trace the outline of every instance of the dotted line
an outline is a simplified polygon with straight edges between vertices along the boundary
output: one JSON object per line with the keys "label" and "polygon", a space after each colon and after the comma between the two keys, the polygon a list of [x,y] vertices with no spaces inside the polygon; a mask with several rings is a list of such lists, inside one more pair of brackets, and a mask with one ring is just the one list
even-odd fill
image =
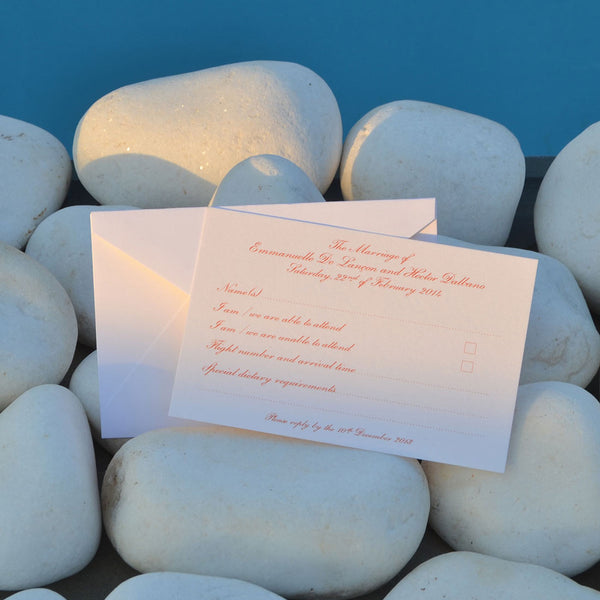
{"label": "dotted line", "polygon": [[313,406],[295,402],[276,400],[255,395],[250,395],[224,391],[219,389],[203,388],[207,392],[213,392],[241,398],[252,399],[269,402],[275,404],[285,405],[300,408],[346,416],[358,417],[369,420],[381,422],[385,422],[424,429],[457,434],[469,437],[476,437],[483,438],[485,434],[461,431],[453,429],[440,427],[381,417],[352,412]]}
{"label": "dotted line", "polygon": [[418,325],[426,326],[435,328],[481,335],[491,337],[501,338],[502,336],[499,334],[459,328],[436,324],[398,318],[372,313],[353,311],[349,309],[340,308],[296,301],[283,298],[279,298],[264,296],[260,296],[265,299],[276,302],[282,302],[302,306],[321,309],[325,309],[361,316],[371,317]]}
{"label": "dotted line", "polygon": [[403,406],[428,410],[432,412],[447,413],[461,416],[465,416],[482,420],[489,420],[487,416],[455,410],[443,408],[427,406],[424,406],[420,404],[402,401],[396,401],[349,393],[344,393],[345,396],[371,401],[399,406]]}
{"label": "dotted line", "polygon": [[489,393],[479,391],[442,385],[426,382],[382,375],[376,375],[364,372],[358,372],[355,374],[369,377],[375,379],[383,379],[428,387],[438,389],[472,394],[484,397],[488,397]]}

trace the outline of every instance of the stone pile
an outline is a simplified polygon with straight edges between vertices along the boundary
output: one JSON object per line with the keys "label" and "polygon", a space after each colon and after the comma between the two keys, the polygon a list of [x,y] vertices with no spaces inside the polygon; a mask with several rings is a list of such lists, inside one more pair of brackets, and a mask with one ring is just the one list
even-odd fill
{"label": "stone pile", "polygon": [[[242,596],[246,598],[350,598],[376,591],[403,571],[388,598],[599,598],[600,594],[569,579],[600,562],[600,478],[600,404],[588,390],[600,366],[600,338],[593,317],[600,309],[599,255],[600,125],[593,125],[564,148],[547,171],[535,207],[535,233],[539,252],[505,247],[524,185],[525,161],[517,139],[505,127],[486,118],[423,102],[402,100],[373,108],[344,135],[337,101],[327,84],[310,69],[290,62],[253,61],[138,83],[114,91],[95,102],[77,124],[73,147],[75,173],[96,204],[63,207],[72,174],[69,153],[50,133],[8,116],[0,116],[0,450],[0,590],[16,600],[53,600],[63,596],[45,588],[86,568],[98,549],[102,527],[117,554],[139,574],[115,587],[106,600]],[[207,425],[151,431],[131,439],[103,440],[101,434],[89,219],[93,211],[192,206],[321,202],[338,171],[343,201],[436,196],[441,243],[539,259],[506,473],[501,474]],[[413,564],[429,523],[453,552]],[[102,481],[98,483],[95,456],[101,444],[112,458]]]}

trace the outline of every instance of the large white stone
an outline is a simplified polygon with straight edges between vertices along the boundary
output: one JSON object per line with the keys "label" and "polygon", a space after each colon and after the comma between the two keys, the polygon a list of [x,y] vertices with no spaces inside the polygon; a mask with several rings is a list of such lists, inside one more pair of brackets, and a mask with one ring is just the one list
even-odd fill
{"label": "large white stone", "polygon": [[445,244],[535,259],[539,261],[529,320],[520,380],[521,384],[543,381],[562,381],[585,387],[590,383],[600,366],[600,337],[580,288],[571,272],[561,262],[546,255],[531,251],[505,247],[480,246],[439,235],[439,241]]}
{"label": "large white stone", "polygon": [[246,600],[283,600],[280,596],[258,586],[241,580],[184,573],[166,572],[156,572],[143,574],[130,578],[119,585],[107,596],[105,600],[164,600],[169,598],[180,600],[223,600],[239,598]]}
{"label": "large white stone", "polygon": [[455,550],[470,550],[506,559],[537,564],[570,576],[582,572],[600,560],[600,436],[600,406],[596,398],[582,388],[562,382],[542,382],[520,386],[517,401],[506,471],[501,474],[429,462],[422,463],[429,482],[431,497],[431,526]]}
{"label": "large white stone", "polygon": [[156,430],[131,439],[115,454],[105,474],[101,495],[106,532],[121,557],[138,571],[176,571],[235,578],[251,582],[286,597],[351,597],[373,590],[392,578],[411,559],[424,534],[430,505],[427,484],[418,460],[214,426],[201,425],[197,427]]}
{"label": "large white stone", "polygon": [[118,206],[98,206],[78,205],[64,208],[57,211],[40,224],[31,237],[25,251],[50,271],[62,285],[70,297],[77,317],[79,342],[93,348],[96,346],[95,315],[94,303],[90,219],[90,213],[98,211],[130,209],[134,207]]}
{"label": "large white stone", "polygon": [[534,227],[537,244],[540,252],[553,256],[568,266],[579,283],[593,312],[600,313],[600,121],[589,127],[563,148],[552,162],[542,181],[534,207]]}
{"label": "large white stone", "polygon": [[504,126],[483,117],[430,103],[404,100],[389,103],[371,110],[352,127],[344,143],[340,172],[341,189],[345,200],[436,197],[438,226],[440,234],[480,244],[504,245],[508,237],[525,180],[525,160],[518,141]]}
{"label": "large white stone", "polygon": [[90,562],[98,547],[101,531],[101,517],[94,451],[86,416],[77,398],[67,389],[58,385],[48,384],[29,389],[0,414],[0,564],[0,590],[16,590],[44,586],[78,572]]}
{"label": "large white stone", "polygon": [[133,84],[114,91],[95,102],[81,119],[76,131],[73,148],[74,164],[80,180],[96,200],[103,204],[123,204],[143,207],[206,206],[220,181],[235,164],[258,153],[284,156],[302,168],[322,193],[328,188],[338,168],[342,146],[342,123],[337,101],[327,84],[310,69],[294,63],[274,61],[254,61],[232,64]]}
{"label": "large white stone", "polygon": [[0,241],[19,248],[23,247],[38,224],[50,214],[60,208],[66,196],[71,180],[72,170],[70,156],[61,142],[48,132],[32,124],[6,116],[0,115],[0,227]]}
{"label": "large white stone", "polygon": [[51,273],[35,260],[19,250],[0,241],[0,411],[22,393],[34,386],[45,383],[59,383],[67,372],[74,354],[77,340],[77,324],[73,306],[65,290]]}
{"label": "large white stone", "polygon": [[113,454],[130,438],[101,438],[101,419],[98,376],[97,350],[94,350],[83,359],[73,371],[69,384],[69,388],[80,400],[87,415],[93,437],[99,443],[108,451]]}
{"label": "large white stone", "polygon": [[450,552],[430,559],[420,565],[407,575],[385,596],[385,600],[465,600],[469,599],[486,600],[599,600],[600,592],[578,584],[571,579],[561,574],[541,566],[505,560],[472,552]]}
{"label": "large white stone", "polygon": [[244,160],[233,167],[222,180],[218,186],[210,202],[210,206],[223,206],[288,203],[321,202],[326,201],[321,193],[303,170],[289,160],[280,156],[272,155],[257,155]]}

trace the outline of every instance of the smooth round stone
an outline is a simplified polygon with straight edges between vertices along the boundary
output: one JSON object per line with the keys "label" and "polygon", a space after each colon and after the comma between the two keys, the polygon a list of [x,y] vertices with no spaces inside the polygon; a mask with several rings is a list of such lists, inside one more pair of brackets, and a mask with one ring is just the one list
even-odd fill
{"label": "smooth round stone", "polygon": [[552,162],[541,183],[534,207],[534,230],[539,251],[554,257],[568,266],[579,283],[593,313],[600,313],[600,121],[586,129],[562,149]]}
{"label": "smooth round stone", "polygon": [[0,590],[16,590],[44,586],[78,572],[90,562],[98,547],[101,531],[101,516],[93,445],[86,417],[78,399],[66,388],[51,383],[29,389],[0,414],[0,480],[2,484],[0,501]]}
{"label": "smooth round stone", "polygon": [[310,69],[294,63],[274,61],[255,61],[232,64],[133,84],[114,91],[95,102],[81,119],[75,134],[73,149],[74,164],[81,182],[100,204],[124,204],[144,207],[207,206],[222,178],[240,161],[257,154],[273,154],[283,156],[298,165],[322,193],[328,188],[338,168],[342,146],[342,123],[337,101],[327,84]]}
{"label": "smooth round stone", "polygon": [[51,273],[35,260],[19,250],[0,241],[0,410],[4,409],[18,396],[31,387],[45,383],[59,383],[67,372],[74,354],[77,340],[77,323],[73,306],[65,290]]}
{"label": "smooth round stone", "polygon": [[571,272],[560,261],[539,253],[515,248],[479,246],[439,235],[439,241],[444,244],[537,259],[538,266],[523,357],[520,384],[542,381],[562,381],[585,387],[590,383],[600,366],[600,337],[580,288]]}
{"label": "smooth round stone", "polygon": [[317,202],[326,201],[321,193],[307,175],[291,161],[280,156],[272,155],[259,155],[243,160],[232,168],[222,180],[216,190],[210,202],[210,206],[224,206],[266,204]]}
{"label": "smooth round stone", "polygon": [[73,304],[77,318],[79,342],[93,348],[96,346],[95,316],[94,302],[90,218],[91,212],[111,210],[123,210],[135,208],[124,206],[111,206],[105,207],[82,205],[65,207],[57,211],[40,224],[29,240],[25,252],[46,267],[57,279],[67,292]]}
{"label": "smooth round stone", "polygon": [[83,359],[73,371],[69,384],[69,388],[80,400],[86,413],[94,439],[113,455],[129,438],[101,438],[101,419],[98,376],[97,351],[95,350]]}
{"label": "smooth round stone", "polygon": [[559,573],[541,566],[505,560],[472,552],[450,552],[432,558],[421,564],[405,577],[385,596],[385,600],[464,600],[468,599],[487,600],[532,600],[536,599],[553,600],[599,600],[600,592],[579,584]]}
{"label": "smooth round stone", "polygon": [[6,600],[65,600],[65,597],[51,590],[43,588],[33,588],[18,592],[7,597]]}
{"label": "smooth round stone", "polygon": [[119,555],[137,571],[178,571],[246,580],[286,597],[352,597],[373,590],[392,578],[413,556],[423,537],[429,511],[428,485],[417,460],[215,426],[201,425],[197,427],[155,430],[131,439],[115,454],[106,472],[101,491],[105,529]]}
{"label": "smooth round stone", "polygon": [[349,200],[435,197],[439,233],[478,244],[504,245],[508,238],[525,179],[525,160],[518,141],[505,127],[489,119],[443,106],[422,102],[405,100],[388,103],[370,111],[353,126],[344,143],[340,172],[340,180],[343,199]]}
{"label": "smooth round stone", "polygon": [[570,576],[580,573],[600,560],[600,444],[600,406],[596,398],[580,387],[560,382],[540,382],[520,386],[518,394],[506,471],[502,474],[428,462],[422,463],[430,485],[431,501],[430,525],[453,549],[474,551],[510,560],[537,564]]}
{"label": "smooth round stone", "polygon": [[157,572],[135,576],[123,582],[107,596],[105,600],[163,600],[170,598],[181,600],[219,600],[239,598],[246,600],[282,600],[281,596],[275,594],[265,589],[250,583],[234,579],[206,576],[194,574],[167,572]]}
{"label": "smooth round stone", "polygon": [[62,205],[66,196],[71,180],[72,169],[70,156],[60,141],[48,132],[32,124],[6,116],[0,115],[0,180],[2,184],[2,191],[0,195],[0,241],[18,248],[23,247],[38,224]]}

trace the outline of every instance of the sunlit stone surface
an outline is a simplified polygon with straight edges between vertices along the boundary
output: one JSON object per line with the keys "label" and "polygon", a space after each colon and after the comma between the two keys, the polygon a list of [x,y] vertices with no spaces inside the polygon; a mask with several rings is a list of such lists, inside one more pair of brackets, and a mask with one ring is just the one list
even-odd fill
{"label": "sunlit stone surface", "polygon": [[115,90],[94,103],[80,121],[74,138],[73,155],[76,171],[85,188],[102,204],[123,204],[143,207],[206,206],[223,177],[240,161],[257,154],[275,154],[291,160],[303,170],[322,193],[328,188],[338,168],[342,146],[342,123],[337,101],[327,84],[310,69],[294,63],[274,61],[253,61],[233,64],[138,83]]}

